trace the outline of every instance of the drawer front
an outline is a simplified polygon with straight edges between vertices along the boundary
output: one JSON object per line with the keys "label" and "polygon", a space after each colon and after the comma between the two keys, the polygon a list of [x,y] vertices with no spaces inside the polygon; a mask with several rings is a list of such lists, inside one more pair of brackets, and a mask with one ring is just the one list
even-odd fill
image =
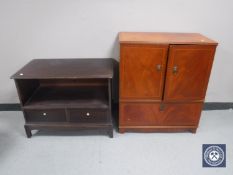
{"label": "drawer front", "polygon": [[96,123],[105,122],[107,121],[107,117],[108,111],[106,110],[90,109],[79,109],[81,110],[74,109],[70,109],[69,112],[70,118],[70,122],[74,122],[87,123]]}
{"label": "drawer front", "polygon": [[202,103],[188,103],[184,104],[184,103],[179,104],[169,103],[162,104],[156,103],[158,104],[150,103],[124,103],[120,104],[120,125],[123,126],[194,126],[198,125],[199,120],[202,108]]}
{"label": "drawer front", "polygon": [[65,122],[66,120],[65,110],[56,109],[52,110],[44,109],[46,110],[25,110],[26,120],[29,122]]}
{"label": "drawer front", "polygon": [[184,103],[186,104],[180,103],[175,104],[169,103],[168,104],[164,104],[163,110],[161,111],[162,115],[162,120],[161,124],[166,125],[172,125],[177,126],[175,125],[184,126],[194,126],[198,125],[202,109],[203,105],[203,103]]}
{"label": "drawer front", "polygon": [[119,110],[120,116],[120,125],[125,126],[125,125],[130,126],[148,126],[159,125],[159,119],[161,118],[161,114],[159,110],[159,104],[147,103],[121,103],[120,106],[120,112]]}

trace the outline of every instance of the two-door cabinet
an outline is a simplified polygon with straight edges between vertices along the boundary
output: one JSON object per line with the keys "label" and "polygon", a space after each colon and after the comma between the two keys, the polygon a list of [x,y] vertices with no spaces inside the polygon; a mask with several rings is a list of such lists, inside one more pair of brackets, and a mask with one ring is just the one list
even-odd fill
{"label": "two-door cabinet", "polygon": [[126,131],[144,131],[142,132],[159,131],[165,132],[174,131],[190,131],[195,133],[198,125],[204,101],[210,74],[217,44],[216,42],[198,33],[153,33],[131,32],[122,32],[119,34],[120,50],[120,78],[119,131],[122,133]]}

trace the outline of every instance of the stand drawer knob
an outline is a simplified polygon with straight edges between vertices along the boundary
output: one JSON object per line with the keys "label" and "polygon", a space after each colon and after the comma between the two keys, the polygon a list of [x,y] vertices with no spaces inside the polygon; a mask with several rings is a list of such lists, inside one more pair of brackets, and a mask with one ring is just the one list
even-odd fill
{"label": "stand drawer knob", "polygon": [[90,116],[90,113],[88,112],[87,111],[86,116]]}
{"label": "stand drawer knob", "polygon": [[44,116],[46,116],[48,114],[44,112],[43,115]]}

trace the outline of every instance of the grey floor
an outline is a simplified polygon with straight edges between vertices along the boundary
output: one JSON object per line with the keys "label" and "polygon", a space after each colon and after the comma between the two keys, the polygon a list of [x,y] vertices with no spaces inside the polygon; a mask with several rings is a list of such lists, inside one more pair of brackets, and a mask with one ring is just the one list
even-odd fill
{"label": "grey floor", "polygon": [[[85,135],[74,133],[45,133],[41,132],[37,133],[30,139],[26,139],[23,127],[24,122],[23,117],[21,112],[0,112],[0,175],[80,175],[95,175],[99,174],[104,175],[150,175],[161,174],[165,175],[170,174],[175,175],[208,174],[212,175],[219,174],[233,174],[233,110],[225,110],[221,111],[203,111],[199,128],[196,134],[186,133],[132,133],[120,134],[115,132],[113,140],[104,135]],[[227,168],[202,168],[202,163],[201,150],[204,143],[226,144],[227,148]]]}

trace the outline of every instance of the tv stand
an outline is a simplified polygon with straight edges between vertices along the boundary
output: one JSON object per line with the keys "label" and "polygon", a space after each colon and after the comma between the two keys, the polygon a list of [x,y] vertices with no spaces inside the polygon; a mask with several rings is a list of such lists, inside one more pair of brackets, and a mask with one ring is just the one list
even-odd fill
{"label": "tv stand", "polygon": [[21,105],[25,120],[25,130],[28,138],[32,137],[31,130],[95,130],[105,130],[110,137],[113,137],[113,130],[111,106],[112,97],[111,94],[113,71],[113,59],[34,59],[13,75],[12,77],[15,81]]}

